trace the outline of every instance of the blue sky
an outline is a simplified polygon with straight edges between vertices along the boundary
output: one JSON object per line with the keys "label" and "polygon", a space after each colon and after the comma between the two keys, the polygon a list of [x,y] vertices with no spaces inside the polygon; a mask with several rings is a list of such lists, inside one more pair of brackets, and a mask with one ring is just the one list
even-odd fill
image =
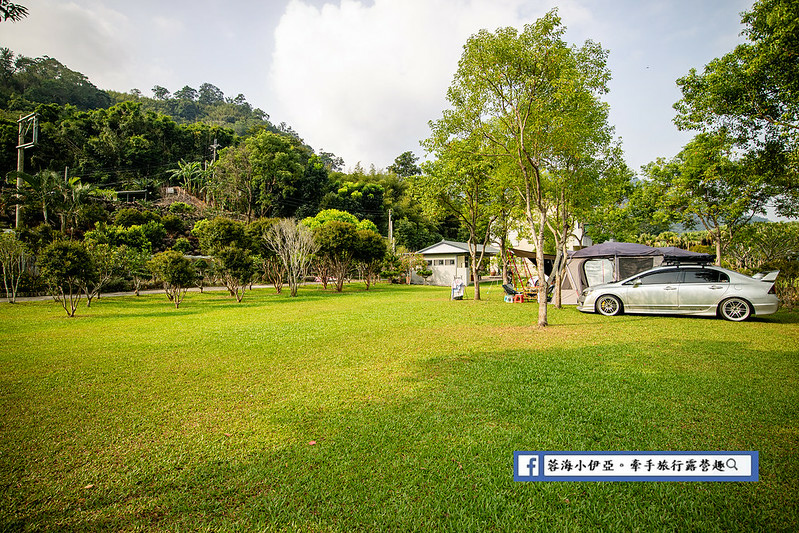
{"label": "blue sky", "polygon": [[439,118],[446,105],[445,96],[466,39],[481,29],[525,25],[557,6],[571,44],[593,39],[610,51],[609,64],[613,78],[606,99],[611,107],[610,120],[621,137],[629,165],[635,170],[658,157],[673,157],[692,136],[674,127],[672,104],[681,97],[674,80],[726,53],[741,41],[740,12],[751,8],[750,0],[687,1],[607,0],[530,1],[526,0],[274,0],[265,1],[27,0],[30,16],[19,23],[1,23],[0,44],[28,56],[48,55],[87,75],[99,88],[126,91],[137,87],[147,96],[155,84],[173,90],[208,82],[220,87],[228,97],[242,92],[251,104],[267,112],[274,123],[287,122],[317,151],[324,149],[343,157],[348,168],[358,163],[384,168],[407,149],[423,156],[419,142],[429,134],[428,121]]}

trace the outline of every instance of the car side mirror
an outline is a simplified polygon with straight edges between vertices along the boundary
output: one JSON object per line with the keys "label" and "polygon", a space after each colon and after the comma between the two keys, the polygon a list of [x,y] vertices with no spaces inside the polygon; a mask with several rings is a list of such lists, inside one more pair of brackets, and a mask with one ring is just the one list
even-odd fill
{"label": "car side mirror", "polygon": [[634,287],[638,287],[638,286],[642,285],[642,283],[640,279],[636,279],[635,281],[634,279],[633,285]]}

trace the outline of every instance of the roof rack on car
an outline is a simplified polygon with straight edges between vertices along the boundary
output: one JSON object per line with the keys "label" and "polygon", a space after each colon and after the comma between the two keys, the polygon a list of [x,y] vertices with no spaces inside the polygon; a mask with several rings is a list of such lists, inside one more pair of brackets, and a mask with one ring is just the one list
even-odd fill
{"label": "roof rack on car", "polygon": [[664,259],[661,266],[671,266],[692,265],[696,265],[705,266],[713,262],[712,257],[704,258],[697,258],[693,257],[689,258],[685,257],[664,256]]}

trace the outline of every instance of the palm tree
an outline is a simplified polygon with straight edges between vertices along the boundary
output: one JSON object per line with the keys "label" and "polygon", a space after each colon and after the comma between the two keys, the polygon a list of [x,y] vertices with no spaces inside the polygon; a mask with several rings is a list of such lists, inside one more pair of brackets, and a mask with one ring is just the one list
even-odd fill
{"label": "palm tree", "polygon": [[79,177],[72,177],[59,182],[59,190],[61,194],[62,201],[61,206],[61,230],[65,232],[68,224],[74,229],[78,223],[77,219],[80,208],[84,205],[93,194],[96,189],[95,185],[82,183]]}
{"label": "palm tree", "polygon": [[13,22],[19,21],[28,15],[28,9],[20,4],[11,3],[9,0],[0,0],[0,20],[5,21],[10,19]]}
{"label": "palm tree", "polygon": [[9,173],[9,178],[13,180],[21,178],[23,182],[23,186],[18,192],[20,204],[30,206],[41,211],[45,222],[49,224],[49,215],[52,209],[57,207],[59,199],[56,190],[58,185],[59,177],[58,173],[48,170],[37,172],[33,175],[16,171]]}

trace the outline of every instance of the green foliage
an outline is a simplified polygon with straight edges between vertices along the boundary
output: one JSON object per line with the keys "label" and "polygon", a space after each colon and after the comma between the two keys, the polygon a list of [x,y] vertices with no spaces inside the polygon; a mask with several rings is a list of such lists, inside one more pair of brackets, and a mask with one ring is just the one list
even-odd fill
{"label": "green foliage", "polygon": [[3,284],[6,297],[9,303],[15,303],[17,293],[22,276],[26,271],[28,257],[29,253],[24,243],[18,239],[15,233],[11,232],[0,232],[0,268],[2,268]]}
{"label": "green foliage", "polygon": [[153,248],[152,244],[141,225],[134,225],[127,227],[98,223],[94,230],[86,232],[85,237],[86,241],[98,243],[106,243],[115,246],[126,246],[133,249],[151,251]]}
{"label": "green foliage", "polygon": [[3,0],[0,3],[0,17],[2,17],[2,21],[6,21],[10,20],[13,22],[19,21],[28,15],[28,10],[24,5],[12,3],[8,0]]}
{"label": "green foliage", "polygon": [[[252,180],[261,214],[282,217],[293,216],[299,206],[310,201],[309,195],[317,196],[321,188],[317,178],[326,178],[326,170],[320,165],[321,174],[306,173],[312,154],[309,148],[302,144],[298,139],[264,130],[245,140],[249,155],[249,160],[252,170]],[[313,183],[306,183],[306,178],[310,178]]]}
{"label": "green foliage", "polygon": [[407,218],[402,218],[395,223],[394,228],[394,235],[397,245],[407,248],[408,250],[417,251],[441,241],[443,237],[437,230],[436,226],[431,222],[424,220],[417,222],[413,222]]}
{"label": "green foliage", "polygon": [[737,232],[757,213],[762,213],[769,198],[768,188],[759,176],[751,172],[751,167],[744,162],[733,158],[733,145],[727,134],[722,133],[699,133],[673,160],[666,162],[660,160],[645,167],[646,173],[653,181],[657,198],[657,205],[664,219],[691,223],[696,217],[709,232],[716,244],[716,263],[721,264],[724,250]]}
{"label": "green foliage", "polygon": [[[200,85],[199,90],[186,86],[172,94],[168,89],[157,85],[152,89],[153,98],[145,97],[136,88],[128,93],[109,92],[118,102],[134,101],[143,105],[145,109],[170,116],[174,120],[182,124],[202,122],[205,127],[212,127],[221,131],[208,139],[207,145],[211,144],[216,137],[225,147],[229,144],[220,132],[229,132],[228,135],[244,135],[256,128],[265,128],[271,131],[279,131],[269,121],[269,116],[262,110],[251,106],[242,94],[227,99],[219,88],[207,82]],[[210,154],[203,159],[210,160]]]}
{"label": "green foliage", "polygon": [[173,214],[169,213],[161,217],[161,223],[166,231],[170,234],[179,234],[184,232],[186,228],[186,224],[181,218]]}
{"label": "green foliage", "polygon": [[317,254],[324,265],[335,278],[335,287],[337,292],[342,292],[344,281],[348,278],[357,247],[357,230],[355,224],[336,220],[329,220],[314,230],[314,236],[318,246]]}
{"label": "green foliage", "polygon": [[173,250],[186,254],[190,253],[192,250],[192,246],[189,240],[185,237],[181,237],[176,240],[172,247]]}
{"label": "green foliage", "polygon": [[252,216],[277,216],[281,217],[302,216],[316,212],[322,195],[327,185],[327,169],[319,158],[313,155],[312,150],[296,138],[261,129],[240,145],[228,148],[220,152],[220,157],[211,186],[217,199],[230,208],[246,214],[249,220]]}
{"label": "green foliage", "polygon": [[387,170],[399,176],[404,178],[421,173],[421,168],[416,164],[419,158],[412,151],[406,151],[396,157],[393,164],[389,166]]}
{"label": "green foliage", "polygon": [[61,304],[69,317],[74,317],[83,289],[97,278],[97,272],[91,256],[83,243],[72,241],[55,241],[44,249],[38,259],[38,265],[53,295]]}
{"label": "green foliage", "polygon": [[694,68],[686,76],[677,80],[684,97],[674,106],[678,113],[675,122],[679,128],[706,131],[727,131],[734,141],[739,151],[746,153],[747,158],[768,169],[767,183],[779,209],[785,215],[795,214],[799,208],[795,186],[799,162],[799,66],[796,51],[799,47],[799,3],[792,0],[758,0],[742,17],[743,33],[749,40],[727,54],[708,63],[700,75]]}
{"label": "green foliage", "polygon": [[127,248],[123,246],[119,247],[110,245],[106,243],[100,243],[88,241],[84,243],[94,266],[96,274],[82,287],[87,300],[87,307],[91,306],[92,298],[100,296],[102,289],[110,283],[112,279],[120,277],[125,274],[125,263],[128,257],[128,252]]}
{"label": "green foliage", "polygon": [[745,226],[736,234],[727,251],[727,260],[735,269],[753,272],[768,268],[763,265],[773,265],[792,262],[799,258],[799,222],[757,222]]}
{"label": "green foliage", "polygon": [[246,238],[249,242],[254,253],[258,254],[262,257],[267,257],[274,256],[275,253],[268,245],[265,237],[271,229],[281,219],[273,218],[262,218],[253,221],[247,224],[244,229]]}
{"label": "green foliage", "polygon": [[392,283],[397,283],[401,275],[403,274],[401,257],[396,253],[390,250],[388,250],[381,266],[381,270],[380,275],[388,279]]}
{"label": "green foliage", "polygon": [[218,250],[214,253],[217,263],[214,270],[223,281],[231,296],[234,296],[238,302],[242,301],[247,284],[251,282],[254,272],[254,261],[249,250],[243,249],[235,245],[231,245]]}
{"label": "green foliage", "polygon": [[315,230],[331,221],[345,222],[356,226],[359,224],[359,220],[353,215],[347,212],[335,209],[328,209],[319,212],[316,216],[303,219],[301,223],[312,230]]}
{"label": "green foliage", "polygon": [[37,104],[53,104],[64,105],[69,104],[81,109],[92,109],[109,107],[111,99],[107,93],[98,89],[82,74],[68,68],[55,59],[46,56],[39,58],[31,58],[20,55],[14,56],[13,52],[6,48],[1,48],[2,64],[0,68],[0,103],[13,99],[17,100],[16,108],[30,110]]}
{"label": "green foliage", "polygon": [[375,233],[376,234],[380,235],[378,228],[371,220],[367,219],[362,219],[356,226],[356,230],[367,230]]}
{"label": "green foliage", "polygon": [[[451,108],[444,111],[442,119],[431,122],[432,133],[426,144],[430,149],[474,155],[476,160],[460,157],[469,163],[467,170],[474,174],[476,170],[493,164],[500,168],[499,177],[507,178],[507,185],[520,200],[532,240],[537,252],[538,276],[544,278],[544,241],[547,230],[547,217],[562,194],[554,189],[552,180],[562,168],[562,160],[567,157],[579,159],[584,155],[587,142],[596,140],[589,124],[595,124],[605,109],[597,98],[606,91],[610,75],[606,62],[608,53],[596,42],[588,41],[581,47],[571,47],[562,39],[565,31],[555,9],[544,16],[520,31],[513,27],[501,28],[493,32],[482,30],[468,39],[447,95]],[[538,327],[547,326],[547,298],[539,298]],[[449,175],[457,169],[457,164],[448,164],[454,170],[442,174]]]}
{"label": "green foliage", "polygon": [[145,250],[128,247],[124,247],[125,253],[123,260],[123,266],[125,270],[125,274],[132,280],[134,289],[136,296],[139,296],[140,289],[144,281],[151,278],[152,274],[146,266],[152,256],[149,250]]}
{"label": "green foliage", "polygon": [[135,225],[142,225],[150,221],[161,222],[161,216],[152,211],[142,211],[135,208],[120,208],[114,214],[114,223],[119,226],[128,227]]}
{"label": "green foliage", "polygon": [[385,216],[383,211],[384,197],[384,188],[378,183],[344,181],[332,184],[335,190],[326,194],[319,205],[322,210],[329,210],[333,209],[350,213],[358,219],[367,219],[382,225]]}
{"label": "green foliage", "polygon": [[182,215],[193,214],[197,209],[193,206],[184,202],[174,202],[169,205],[169,212],[178,215]]}
{"label": "green foliage", "polygon": [[361,274],[366,284],[367,291],[369,289],[375,277],[380,271],[384,259],[388,251],[385,239],[377,232],[373,230],[357,228],[354,258],[358,263]]}
{"label": "green foliage", "polygon": [[26,227],[17,230],[18,237],[28,248],[32,254],[37,255],[45,248],[53,242],[65,236],[48,224],[43,223],[32,228]]}
{"label": "green foliage", "polygon": [[245,249],[249,248],[250,244],[245,231],[245,226],[242,222],[223,217],[217,217],[211,220],[204,219],[197,222],[192,230],[192,234],[198,239],[201,251],[205,254],[210,255],[215,255],[217,251],[230,246],[237,246],[238,248]]}
{"label": "green foliage", "polygon": [[186,291],[194,284],[197,274],[191,261],[178,251],[170,250],[155,255],[147,264],[147,267],[156,279],[162,282],[168,298],[178,308],[185,297]]}
{"label": "green foliage", "polygon": [[161,222],[157,222],[152,219],[141,226],[142,230],[150,244],[152,249],[156,250],[160,248],[166,235],[166,230],[164,226]]}

